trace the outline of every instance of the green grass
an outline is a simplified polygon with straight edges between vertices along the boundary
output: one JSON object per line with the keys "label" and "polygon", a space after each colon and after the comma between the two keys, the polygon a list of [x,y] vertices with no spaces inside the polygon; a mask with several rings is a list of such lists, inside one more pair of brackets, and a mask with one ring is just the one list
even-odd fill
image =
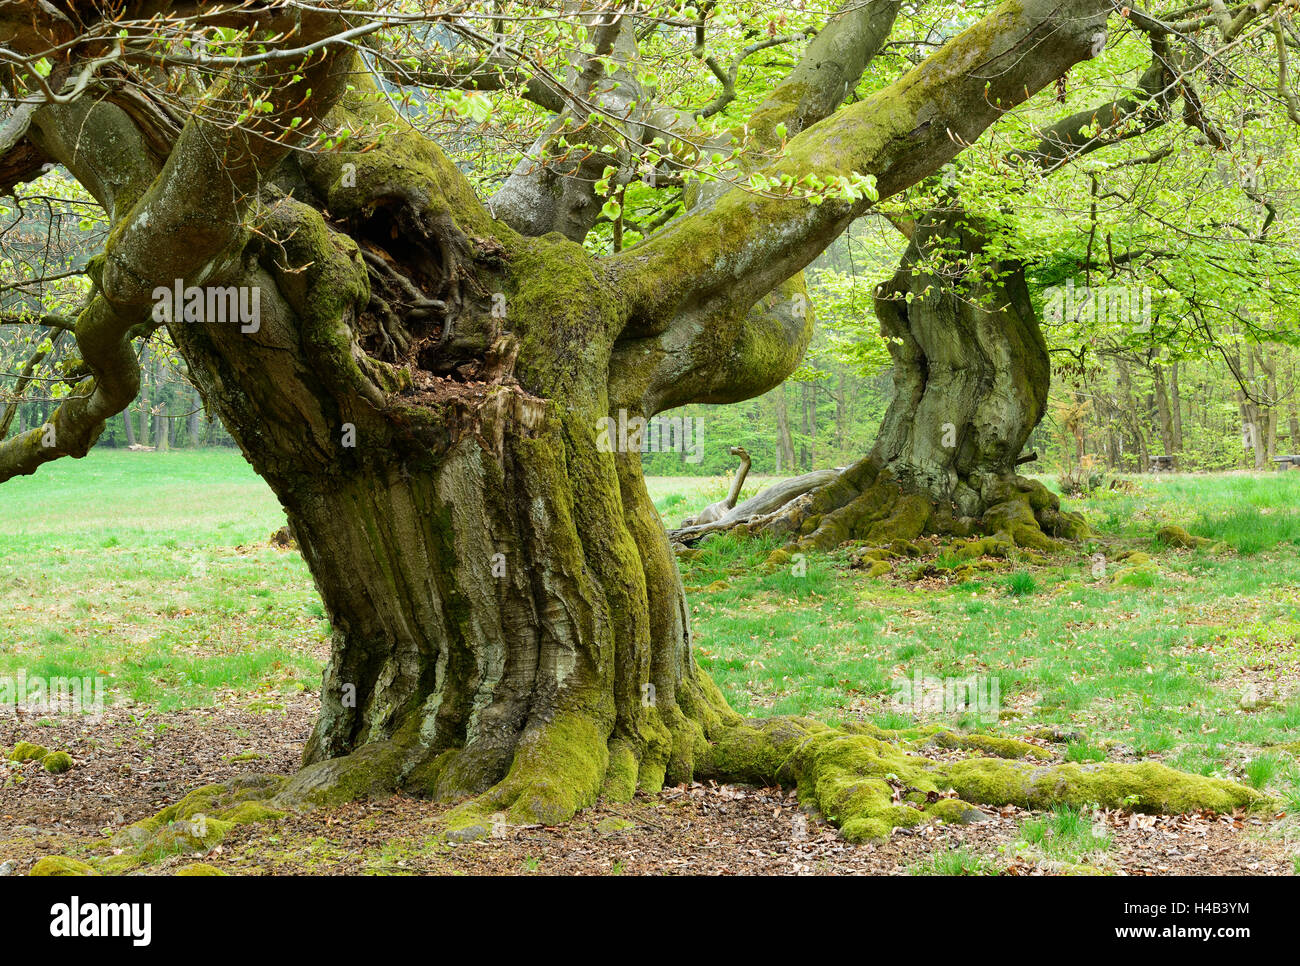
{"label": "green grass", "polygon": [[912,866],[909,870],[913,876],[956,876],[997,875],[996,867],[989,861],[973,855],[964,849],[958,849],[937,854],[927,861]]}
{"label": "green grass", "polygon": [[[1089,561],[1096,545],[1084,544],[1042,566],[1013,561],[1012,570],[961,583],[868,578],[848,568],[845,554],[808,557],[806,577],[796,578],[788,567],[766,575],[762,564],[774,543],[714,539],[682,567],[691,600],[697,656],[738,709],[754,714],[804,714],[825,720],[868,719],[883,727],[905,727],[933,720],[1012,736],[1043,725],[1084,732],[1085,740],[1063,750],[1071,761],[1155,759],[1196,773],[1245,780],[1300,805],[1294,770],[1258,764],[1271,747],[1300,741],[1300,552],[1287,523],[1275,531],[1289,538],[1257,549],[1226,524],[1201,531],[1251,552],[1170,551],[1155,544],[1154,533],[1163,524],[1234,520],[1247,505],[1256,517],[1289,519],[1300,502],[1300,473],[1255,478],[1238,475],[1146,478],[1135,493],[1108,492],[1098,500],[1072,501],[1098,526],[1112,510],[1119,522],[1110,533],[1152,553],[1158,574],[1123,583],[1094,579]],[[899,706],[897,683],[918,673],[946,679],[980,674],[999,681],[1001,712],[997,721]],[[1250,683],[1269,691],[1273,700],[1247,710],[1240,701]],[[941,573],[952,553],[942,548],[933,559]],[[1291,765],[1296,755],[1278,752]]]}
{"label": "green grass", "polygon": [[[1091,525],[1101,533],[1118,536],[1150,536],[1160,524],[1171,523],[1186,527],[1193,534],[1224,542],[1242,555],[1254,555],[1285,545],[1300,546],[1300,472],[1265,473],[1179,474],[1128,477],[1134,491],[1102,490],[1085,499],[1071,502],[1072,509],[1081,510]],[[1054,479],[1044,476],[1039,479],[1056,490]]]}
{"label": "green grass", "polygon": [[[711,503],[724,499],[729,493],[733,477],[729,475],[714,477],[646,477],[647,487],[651,497],[666,526],[673,527],[679,526],[683,518],[692,516]],[[748,499],[779,477],[749,474],[738,498],[738,503]]]}
{"label": "green grass", "polygon": [[1037,592],[1037,582],[1031,572],[1019,571],[1008,576],[1005,581],[1005,586],[1007,593],[1013,596],[1028,596]]}
{"label": "green grass", "polygon": [[1272,784],[1274,780],[1284,769],[1284,763],[1278,756],[1271,754],[1263,754],[1253,759],[1246,764],[1244,771],[1245,780],[1251,787],[1262,789]]}
{"label": "green grass", "polygon": [[1106,752],[1103,748],[1083,742],[1072,742],[1067,745],[1065,757],[1066,761],[1082,763],[1106,761]]}
{"label": "green grass", "polygon": [[1022,825],[1020,832],[1020,841],[1034,848],[1049,859],[1078,863],[1091,856],[1109,851],[1113,842],[1109,832],[1094,827],[1093,819],[1087,811],[1067,807],[1058,808],[1041,819],[1029,820]]}
{"label": "green grass", "polygon": [[266,547],[267,537],[285,521],[275,498],[237,452],[228,450],[148,454],[95,449],[85,460],[53,462],[34,476],[11,480],[0,489],[0,675],[100,677],[110,702],[124,697],[160,710],[214,704],[222,692],[298,690],[318,685],[327,631],[323,608],[300,555]]}

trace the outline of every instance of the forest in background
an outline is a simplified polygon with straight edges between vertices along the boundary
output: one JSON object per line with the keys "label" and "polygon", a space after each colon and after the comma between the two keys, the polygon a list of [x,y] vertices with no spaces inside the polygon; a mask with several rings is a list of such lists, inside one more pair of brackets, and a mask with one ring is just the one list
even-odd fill
{"label": "forest in background", "polygon": [[[680,872],[692,838],[659,822],[704,789],[776,788],[805,821],[796,837],[860,842],[913,841],[958,872],[1010,874],[1181,871],[1297,871],[1300,474],[1256,471],[1296,446],[1293,354],[1300,345],[1300,98],[1292,82],[1300,0],[1151,11],[1100,0],[720,4],[343,3],[252,0],[239,11],[150,0],[125,5],[1,4],[0,267],[0,481],[15,489],[0,505],[0,675],[105,679],[105,722],[9,720],[0,733],[15,834],[0,834],[0,868],[58,875],[279,870],[268,858],[284,842],[316,873],[372,871],[352,830],[370,825],[398,868],[427,872],[447,856],[564,827],[570,854],[597,855],[617,875],[654,828]],[[678,430],[668,453],[630,444],[625,423],[656,419]],[[755,474],[797,474],[744,501],[729,471],[753,455]],[[419,842],[402,843],[396,808],[419,799]],[[771,867],[780,834],[764,829],[744,850]],[[1157,466],[1193,473],[1116,478]],[[60,7],[103,15],[74,24]]]}

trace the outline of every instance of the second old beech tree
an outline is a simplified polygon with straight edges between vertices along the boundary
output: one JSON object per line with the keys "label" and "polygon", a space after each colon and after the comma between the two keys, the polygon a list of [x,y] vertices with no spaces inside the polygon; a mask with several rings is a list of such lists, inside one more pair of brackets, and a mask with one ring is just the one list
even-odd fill
{"label": "second old beech tree", "polygon": [[[76,340],[72,390],[47,424],[0,442],[0,482],[88,449],[140,388],[134,344],[164,326],[197,387],[282,503],[334,629],[319,715],[299,772],[229,790],[278,810],[406,791],[461,803],[447,823],[462,838],[483,834],[497,812],[511,823],[559,823],[603,796],[616,801],[691,779],[791,784],[854,841],[933,817],[962,821],[972,804],[1086,802],[1159,811],[1249,806],[1260,794],[1230,781],[1181,774],[1157,764],[1035,765],[1022,742],[948,734],[990,756],[939,764],[905,752],[934,733],[737,716],[693,658],[687,602],[669,538],[647,493],[638,453],[597,445],[605,418],[648,417],[690,403],[743,401],[781,383],[798,365],[815,321],[800,272],[854,220],[936,174],[985,132],[1124,36],[1149,48],[1125,95],[1049,126],[1018,151],[1018,165],[1049,169],[1124,137],[1133,118],[1197,124],[1194,30],[1227,42],[1281,14],[1269,1],[1157,16],[1102,0],[1015,0],[997,5],[848,2],[786,32],[764,4],[502,3],[54,0],[0,3],[0,189],[66,171],[101,205],[110,230],[86,270],[94,286],[76,314],[41,321]],[[1048,394],[1049,360],[1019,265],[996,257],[972,262],[962,293],[916,300],[942,281],[914,265],[939,241],[971,257],[983,248],[982,228],[957,206],[889,216],[911,244],[877,305],[895,357],[898,394],[870,456],[775,505],[765,524],[818,548],[855,536],[909,540],[924,532],[977,533],[1037,548],[1083,535],[1084,523],[1014,468]],[[748,59],[779,47],[794,64],[757,91],[737,81]],[[511,117],[518,150],[484,145],[475,128],[491,112]],[[621,207],[632,190],[663,193],[663,217],[635,222]],[[159,310],[158,289],[206,296]]]}

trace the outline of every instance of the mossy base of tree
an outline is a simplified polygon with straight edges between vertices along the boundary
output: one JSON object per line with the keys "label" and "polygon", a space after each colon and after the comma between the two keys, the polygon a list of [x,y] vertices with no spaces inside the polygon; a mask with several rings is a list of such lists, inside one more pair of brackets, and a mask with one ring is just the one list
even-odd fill
{"label": "mossy base of tree", "polygon": [[749,518],[726,518],[708,526],[686,528],[670,533],[679,547],[697,541],[711,533],[726,531],[751,535],[775,535],[786,540],[786,553],[832,550],[852,541],[893,550],[898,555],[915,556],[913,540],[928,534],[975,539],[957,549],[966,558],[1005,556],[1013,548],[1051,554],[1064,548],[1067,542],[1087,537],[1091,532],[1081,515],[1062,509],[1059,498],[1038,481],[1014,475],[990,475],[977,484],[984,509],[979,516],[959,515],[952,503],[929,493],[906,488],[892,472],[868,457],[841,471],[836,477],[800,495],[771,513]]}
{"label": "mossy base of tree", "polygon": [[[1061,805],[1101,807],[1164,814],[1209,810],[1223,813],[1272,805],[1266,795],[1235,782],[1179,772],[1154,762],[1080,764],[1055,761],[1056,752],[1039,744],[1006,737],[956,732],[939,724],[889,731],[864,722],[835,729],[808,718],[743,719],[730,710],[703,672],[697,672],[701,685],[696,727],[680,730],[691,746],[676,755],[690,757],[690,775],[673,778],[796,788],[802,804],[839,828],[847,841],[862,842],[887,838],[893,830],[932,820],[961,824],[984,820],[978,805],[1045,809]],[[207,852],[237,826],[277,820],[287,813],[404,793],[428,796],[455,764],[455,753],[445,753],[417,767],[403,768],[416,759],[415,744],[387,742],[361,748],[347,756],[307,766],[295,776],[252,776],[195,790],[178,803],[117,833],[110,842],[116,854],[81,861],[62,857],[43,858],[31,874],[52,875],[122,874],[173,855]],[[447,841],[464,842],[508,832],[511,826],[560,825],[602,798],[622,803],[640,790],[653,794],[661,789],[666,771],[645,766],[624,739],[610,739],[593,719],[570,713],[523,737],[507,775],[483,793],[465,797],[442,818]],[[926,757],[926,748],[974,752],[974,756],[953,761]]]}

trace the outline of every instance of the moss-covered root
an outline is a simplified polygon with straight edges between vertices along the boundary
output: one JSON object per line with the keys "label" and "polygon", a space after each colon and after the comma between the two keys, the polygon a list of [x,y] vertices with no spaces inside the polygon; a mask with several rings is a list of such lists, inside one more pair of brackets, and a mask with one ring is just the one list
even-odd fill
{"label": "moss-covered root", "polygon": [[1058,804],[1091,805],[1159,814],[1175,814],[1204,809],[1222,813],[1267,805],[1271,800],[1263,793],[1230,781],[1180,772],[1155,762],[1080,764],[1069,763],[1045,767],[1005,760],[971,759],[946,765],[942,778],[966,800],[987,804],[1010,804],[1033,808],[1047,808]]}
{"label": "moss-covered root", "polygon": [[395,794],[422,754],[422,749],[412,739],[413,727],[409,727],[391,739],[364,744],[347,755],[316,762],[303,768],[277,792],[274,802],[277,807],[293,810],[309,810],[317,806],[330,807],[351,802],[385,798]]}
{"label": "moss-covered root", "polygon": [[[704,777],[737,782],[796,784],[802,802],[819,810],[848,840],[857,842],[888,837],[892,830],[935,818],[952,823],[980,820],[972,803],[1034,807],[1093,804],[1151,812],[1174,813],[1202,809],[1225,811],[1267,803],[1264,795],[1235,783],[1177,772],[1157,764],[1037,765],[1017,760],[973,758],[955,762],[936,762],[913,752],[919,740],[892,741],[867,733],[845,733],[804,719],[788,718],[744,723],[717,731],[700,768]],[[935,732],[927,740],[960,745]],[[1010,755],[1022,749],[1001,747],[984,749]]]}
{"label": "moss-covered root", "polygon": [[984,488],[983,494],[988,506],[983,515],[983,527],[986,532],[1013,541],[1016,546],[1044,552],[1060,550],[1062,540],[1076,540],[1087,536],[1091,532],[1081,515],[1061,510],[1059,498],[1038,481],[1022,477],[993,479]]}
{"label": "moss-covered root", "polygon": [[1210,548],[1215,546],[1215,541],[1210,539],[1193,535],[1183,528],[1175,525],[1167,525],[1157,529],[1156,540],[1164,546],[1177,549],[1189,549]]}
{"label": "moss-covered root", "polygon": [[[468,841],[488,836],[501,827],[511,825],[557,825],[595,803],[610,772],[611,754],[607,728],[602,728],[592,717],[576,712],[564,712],[546,724],[526,731],[518,743],[511,767],[503,780],[482,794],[459,805],[445,816],[446,834],[451,841]],[[628,762],[620,759],[619,771],[626,769]]]}
{"label": "moss-covered root", "polygon": [[270,806],[269,802],[288,780],[282,776],[262,775],[242,777],[222,784],[208,785],[192,791],[177,803],[116,833],[111,844],[120,854],[99,861],[100,871],[118,872],[174,854],[202,852],[214,847],[235,827],[282,818],[286,813]]}
{"label": "moss-covered root", "polygon": [[821,515],[811,514],[799,523],[798,549],[805,551],[828,551],[854,537],[880,544],[913,540],[927,530],[932,517],[933,502],[924,495],[904,492],[889,478],[880,478],[845,504]]}
{"label": "moss-covered root", "polygon": [[46,856],[37,861],[27,875],[41,877],[54,876],[94,876],[98,874],[92,866],[84,862],[64,856]]}
{"label": "moss-covered root", "polygon": [[1091,532],[1081,515],[1063,510],[1058,497],[1037,481],[1012,475],[991,476],[979,484],[979,503],[984,507],[982,517],[959,516],[948,498],[942,494],[905,488],[892,470],[880,469],[869,458],[845,470],[837,478],[807,493],[766,517],[736,525],[751,533],[767,532],[790,539],[785,551],[815,552],[832,550],[850,540],[864,540],[876,547],[910,542],[927,533],[967,538],[981,533],[1001,547],[1046,552],[1061,550],[1064,541],[1079,540]]}
{"label": "moss-covered root", "polygon": [[[91,857],[85,862],[64,856],[49,856],[37,861],[29,875],[109,875],[126,873],[172,855],[205,852],[219,844],[234,827],[282,818],[286,813],[268,804],[288,781],[284,776],[253,775],[195,789],[175,804],[114,834],[110,843],[114,851],[112,855]],[[183,871],[177,874],[221,874],[199,871]],[[197,870],[211,868],[197,865],[190,867]]]}

